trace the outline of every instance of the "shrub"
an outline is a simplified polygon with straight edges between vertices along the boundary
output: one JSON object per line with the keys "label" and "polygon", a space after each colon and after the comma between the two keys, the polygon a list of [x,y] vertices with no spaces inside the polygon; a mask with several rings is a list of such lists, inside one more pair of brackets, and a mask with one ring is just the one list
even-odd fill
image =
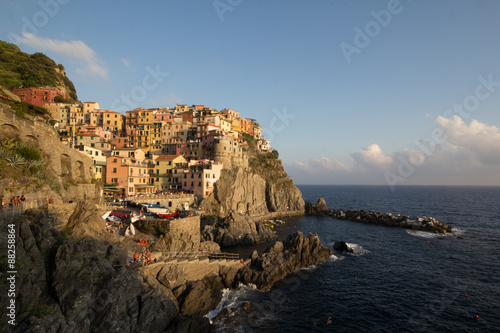
{"label": "shrub", "polygon": [[39,318],[43,317],[47,315],[51,315],[53,312],[53,308],[50,306],[46,304],[37,304],[33,306],[30,311],[30,314],[38,318]]}
{"label": "shrub", "polygon": [[41,155],[38,149],[28,146],[20,146],[22,147],[15,148],[14,151],[19,155],[25,159],[28,160],[39,160],[41,159]]}

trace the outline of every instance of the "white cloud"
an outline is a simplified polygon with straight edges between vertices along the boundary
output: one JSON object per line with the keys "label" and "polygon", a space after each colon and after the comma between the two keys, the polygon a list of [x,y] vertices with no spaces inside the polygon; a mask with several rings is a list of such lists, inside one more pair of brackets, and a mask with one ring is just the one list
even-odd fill
{"label": "white cloud", "polygon": [[445,144],[449,150],[458,151],[464,150],[471,153],[481,164],[494,165],[500,164],[500,128],[494,126],[490,126],[473,119],[468,126],[463,119],[455,115],[451,120],[440,116],[436,121],[448,138]]}
{"label": "white cloud", "polygon": [[326,157],[322,157],[318,158],[312,159],[305,163],[303,162],[295,162],[295,166],[301,170],[305,172],[311,173],[315,173],[327,171],[349,171],[349,167],[342,163],[337,160],[333,160],[333,161]]}
{"label": "white cloud", "polygon": [[146,101],[147,106],[150,107],[172,107],[176,105],[177,104],[182,104],[183,102],[182,98],[178,96],[173,93],[169,93],[168,95],[164,95],[160,96],[160,98],[156,100],[150,100]]}
{"label": "white cloud", "polygon": [[73,41],[55,40],[46,38],[42,38],[28,33],[23,33],[23,36],[17,39],[18,43],[40,51],[49,51],[78,62],[80,67],[76,69],[76,73],[83,76],[94,77],[98,76],[103,78],[107,78],[107,69],[101,63],[92,49],[82,41]]}
{"label": "white cloud", "polygon": [[124,66],[128,69],[130,68],[130,61],[128,59],[122,58],[121,59],[121,60]]}
{"label": "white cloud", "polygon": [[407,148],[389,153],[384,153],[378,144],[373,144],[355,153],[351,154],[352,162],[343,162],[325,157],[314,158],[304,162],[295,162],[286,166],[297,184],[387,184],[386,172],[395,176],[397,180],[396,185],[500,185],[500,128],[492,126],[473,120],[468,124],[460,117],[456,116],[451,119],[439,117],[435,120],[443,134],[439,136],[443,141],[430,146],[421,144],[431,139],[423,137],[414,147]]}
{"label": "white cloud", "polygon": [[393,163],[393,159],[391,155],[384,153],[378,144],[373,144],[367,147],[366,147],[360,152],[355,153],[351,154],[353,159],[356,164],[370,169],[375,169],[382,170],[386,169]]}

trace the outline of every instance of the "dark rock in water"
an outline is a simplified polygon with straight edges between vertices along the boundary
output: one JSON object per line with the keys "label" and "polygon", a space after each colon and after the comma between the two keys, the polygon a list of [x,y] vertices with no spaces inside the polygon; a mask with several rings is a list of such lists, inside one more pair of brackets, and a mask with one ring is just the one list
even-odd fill
{"label": "dark rock in water", "polygon": [[328,210],[328,209],[325,199],[321,197],[322,198],[319,198],[315,206],[316,210],[323,212],[329,211]]}
{"label": "dark rock in water", "polygon": [[322,215],[324,214],[329,215],[330,212],[327,206],[326,202],[324,198],[319,198],[316,204],[314,205],[313,206],[311,202],[306,202],[305,206],[305,210],[306,214],[315,215]]}
{"label": "dark rock in water", "polygon": [[266,250],[262,255],[258,256],[252,255],[252,260],[251,264],[244,267],[239,270],[235,280],[235,285],[239,282],[246,284],[253,283],[260,289],[268,289],[276,282],[290,273],[306,267],[320,264],[328,260],[333,253],[332,250],[320,243],[318,235],[309,233],[305,238],[301,232],[297,232],[288,236],[287,240],[283,243],[277,242]]}
{"label": "dark rock in water", "polygon": [[225,308],[224,307],[212,320],[213,323],[217,322],[225,317],[226,317],[232,312],[229,309]]}
{"label": "dark rock in water", "polygon": [[345,252],[355,253],[353,252],[355,251],[351,248],[349,248],[348,244],[344,241],[339,241],[334,243],[333,248],[338,251]]}

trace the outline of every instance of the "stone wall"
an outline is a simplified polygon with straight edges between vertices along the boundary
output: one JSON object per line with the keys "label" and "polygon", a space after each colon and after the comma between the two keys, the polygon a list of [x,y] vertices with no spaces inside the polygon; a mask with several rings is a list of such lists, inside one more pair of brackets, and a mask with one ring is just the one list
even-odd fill
{"label": "stone wall", "polygon": [[195,201],[195,196],[192,194],[181,194],[183,195],[159,196],[144,196],[130,197],[130,200],[139,203],[145,203],[158,204],[163,205],[173,211],[178,210],[176,209],[183,210],[183,204],[187,203],[191,206]]}
{"label": "stone wall", "polygon": [[18,136],[24,141],[38,148],[47,158],[47,169],[62,180],[69,181],[74,181],[80,183],[89,183],[93,177],[93,163],[89,157],[81,153],[62,144],[54,128],[48,124],[43,120],[27,115],[22,119],[16,116],[15,112],[4,105],[0,104],[0,139]]}

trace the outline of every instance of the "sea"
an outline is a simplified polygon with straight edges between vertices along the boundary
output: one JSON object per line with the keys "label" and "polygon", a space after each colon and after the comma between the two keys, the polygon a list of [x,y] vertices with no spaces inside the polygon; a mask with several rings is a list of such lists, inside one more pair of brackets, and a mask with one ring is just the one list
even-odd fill
{"label": "sea", "polygon": [[[241,285],[235,290],[224,290],[222,302],[206,316],[212,320],[222,309],[228,309],[231,314],[217,324],[217,332],[500,332],[500,187],[422,186],[398,186],[392,190],[387,186],[326,186],[304,185],[299,187],[305,200],[314,203],[322,196],[331,209],[346,209],[371,210],[377,212],[432,217],[455,228],[453,232],[445,235],[334,219],[330,217],[307,216],[288,218],[285,224],[275,228],[278,239],[283,241],[291,232],[317,233],[324,244],[330,247],[337,241],[345,241],[354,249],[354,253],[336,253],[324,264],[294,272],[267,291],[260,291],[251,285]],[[260,253],[270,244],[262,244],[249,248],[239,248],[240,253],[248,254],[256,248]]]}

